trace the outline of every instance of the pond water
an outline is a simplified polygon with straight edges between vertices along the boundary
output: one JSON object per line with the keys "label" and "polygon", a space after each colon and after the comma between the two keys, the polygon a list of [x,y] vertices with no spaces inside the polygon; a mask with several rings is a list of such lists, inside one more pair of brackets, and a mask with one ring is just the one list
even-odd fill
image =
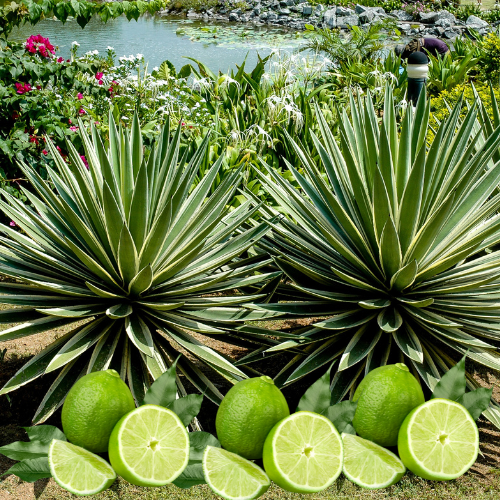
{"label": "pond water", "polygon": [[58,20],[46,19],[34,26],[26,25],[14,30],[10,36],[11,40],[22,41],[32,34],[42,34],[59,47],[62,56],[69,57],[72,42],[77,41],[80,45],[78,52],[80,56],[88,51],[97,50],[104,55],[108,46],[112,46],[118,56],[125,56],[143,54],[151,69],[168,59],[179,69],[188,62],[183,56],[191,57],[202,61],[213,71],[233,69],[247,57],[248,68],[253,68],[258,59],[256,55],[265,56],[275,49],[291,52],[305,42],[304,35],[278,28],[262,27],[229,23],[208,25],[202,22],[178,18],[167,18],[144,16],[137,21],[129,21],[123,16],[105,23],[96,17],[82,30],[74,19],[69,19],[64,25]]}

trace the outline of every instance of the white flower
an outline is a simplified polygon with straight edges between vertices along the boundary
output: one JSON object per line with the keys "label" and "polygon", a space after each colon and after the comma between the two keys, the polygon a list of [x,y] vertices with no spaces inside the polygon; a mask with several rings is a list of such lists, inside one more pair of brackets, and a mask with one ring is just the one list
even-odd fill
{"label": "white flower", "polygon": [[158,66],[155,66],[153,69],[153,71],[158,71],[159,67],[158,69]]}
{"label": "white flower", "polygon": [[72,43],[72,47],[73,46],[79,47],[80,45],[77,41],[73,41]]}
{"label": "white flower", "polygon": [[143,54],[137,54],[136,57],[138,59],[142,59],[144,57]]}
{"label": "white flower", "polygon": [[110,46],[108,46],[107,49],[109,51],[114,51],[114,48]]}

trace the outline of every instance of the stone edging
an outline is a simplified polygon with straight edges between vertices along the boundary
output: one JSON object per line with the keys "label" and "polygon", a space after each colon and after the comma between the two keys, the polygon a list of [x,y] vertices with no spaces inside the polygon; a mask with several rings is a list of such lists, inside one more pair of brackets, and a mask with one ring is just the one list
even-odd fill
{"label": "stone edging", "polygon": [[[388,13],[381,7],[369,7],[356,4],[355,9],[339,6],[324,6],[320,4],[315,6],[300,0],[246,0],[247,10],[236,8],[237,0],[222,0],[217,7],[198,12],[192,9],[187,12],[187,18],[192,19],[198,19],[208,23],[214,21],[247,23],[259,26],[265,25],[278,26],[299,30],[304,30],[306,24],[321,28],[335,28],[346,29],[350,26],[368,25],[391,17],[397,24],[400,31],[407,36],[434,36],[446,39],[452,40],[461,35],[469,29],[473,29],[481,34],[486,34],[494,26],[500,24],[498,21],[492,25],[476,16],[471,15],[465,22],[456,19],[454,15],[448,11],[444,10],[436,12],[419,13],[417,18],[403,10],[395,10]],[[177,9],[173,7],[160,12],[161,16],[182,15],[182,10]]]}

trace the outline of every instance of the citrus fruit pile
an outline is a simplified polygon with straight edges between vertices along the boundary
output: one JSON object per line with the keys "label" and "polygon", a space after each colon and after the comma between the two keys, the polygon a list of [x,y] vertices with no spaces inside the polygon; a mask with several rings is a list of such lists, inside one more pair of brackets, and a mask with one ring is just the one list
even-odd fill
{"label": "citrus fruit pile", "polygon": [[[479,436],[475,420],[466,408],[453,400],[436,397],[426,402],[420,384],[403,363],[376,368],[368,373],[355,392],[352,400],[328,407],[330,376],[329,371],[306,391],[296,412],[291,414],[286,400],[271,378],[264,376],[244,380],[232,387],[220,405],[216,418],[217,439],[207,433],[187,433],[186,426],[193,417],[184,415],[182,399],[175,399],[175,366],[154,383],[142,406],[137,409],[129,389],[114,370],[92,373],[81,378],[69,392],[62,410],[63,433],[61,439],[52,439],[47,451],[50,473],[59,485],[76,495],[93,495],[110,487],[118,475],[133,485],[151,487],[173,483],[185,487],[206,482],[215,493],[227,500],[253,500],[264,494],[273,482],[286,491],[304,494],[320,492],[332,485],[342,472],[346,478],[364,488],[375,489],[388,487],[398,482],[408,469],[426,480],[453,480],[465,473],[476,461],[479,449]],[[97,454],[108,452],[109,462]],[[161,404],[147,404],[154,400]]]}

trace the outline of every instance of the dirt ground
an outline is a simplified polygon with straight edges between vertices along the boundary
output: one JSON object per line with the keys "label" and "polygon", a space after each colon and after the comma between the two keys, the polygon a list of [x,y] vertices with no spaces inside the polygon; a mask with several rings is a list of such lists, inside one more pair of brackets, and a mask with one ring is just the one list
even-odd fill
{"label": "dirt ground", "polygon": [[[424,481],[409,474],[397,485],[389,489],[373,492],[362,490],[348,481],[340,479],[328,490],[320,494],[307,496],[310,500],[321,499],[383,498],[402,499],[494,499],[500,499],[500,432],[483,418],[478,423],[480,434],[481,454],[477,462],[465,476],[449,483]],[[5,396],[0,396],[0,446],[19,440],[28,440],[22,426],[31,426],[31,420],[45,393],[57,375],[48,374],[10,394],[10,403]],[[134,487],[119,479],[111,489],[95,497],[99,500],[118,499],[132,499],[155,500],[168,498],[173,500],[196,499],[217,499],[206,486],[196,487],[189,490],[181,490],[173,486],[151,489]],[[56,338],[64,333],[63,329],[43,333],[15,341],[11,341],[0,344],[0,351],[7,349],[4,359],[0,363],[0,387],[31,357]],[[75,497],[63,490],[52,480],[40,480],[34,483],[21,482],[16,476],[8,475],[0,478],[0,500],[57,500]],[[468,366],[483,386],[493,387],[496,398],[500,398],[499,377],[480,367]],[[200,414],[200,422],[204,430],[215,433],[214,424],[217,407],[206,398]],[[292,411],[295,407],[302,394],[318,375],[311,380],[304,380],[301,384],[283,389]],[[291,499],[307,498],[303,495],[289,494],[273,486],[262,499]],[[260,363],[259,370],[272,376],[287,361],[276,356],[273,363]],[[238,358],[245,354],[245,350],[210,341],[216,347],[234,358]],[[15,463],[0,455],[0,476]],[[61,427],[59,409],[46,423]],[[226,392],[228,386],[223,378],[213,380],[222,392]]]}

